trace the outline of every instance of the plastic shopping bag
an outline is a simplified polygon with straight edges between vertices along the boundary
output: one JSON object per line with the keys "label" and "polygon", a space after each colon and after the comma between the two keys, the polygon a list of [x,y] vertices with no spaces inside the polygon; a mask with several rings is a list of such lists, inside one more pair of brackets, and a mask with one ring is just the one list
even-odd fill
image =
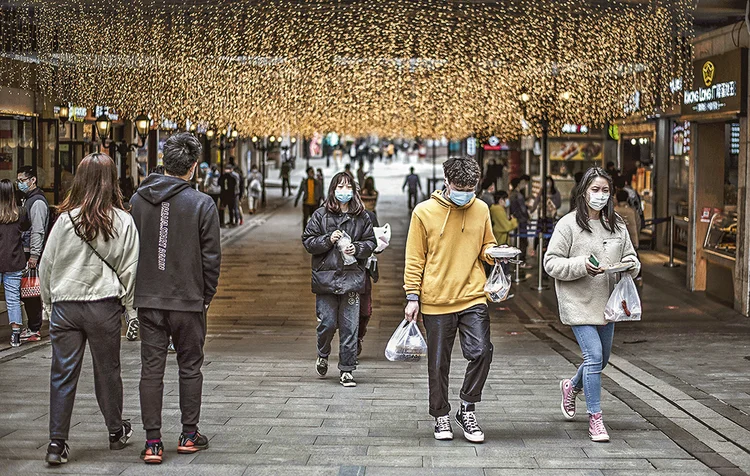
{"label": "plastic shopping bag", "polygon": [[351,237],[344,231],[342,231],[343,235],[337,242],[337,246],[342,255],[344,261],[344,265],[349,265],[353,264],[357,262],[356,258],[354,256],[345,254],[344,251],[352,242]]}
{"label": "plastic shopping bag", "polygon": [[634,281],[630,275],[625,275],[616,286],[609,299],[604,311],[605,319],[610,322],[635,321],[640,321],[642,312],[641,302]]}
{"label": "plastic shopping bag", "polygon": [[389,245],[391,237],[391,228],[388,223],[381,227],[373,227],[373,229],[377,244],[377,246],[374,252],[379,253],[385,250]]}
{"label": "plastic shopping bag", "polygon": [[485,285],[484,290],[488,298],[491,302],[498,303],[507,299],[511,287],[511,283],[503,269],[500,261],[497,261]]}
{"label": "plastic shopping bag", "polygon": [[394,332],[387,345],[385,352],[385,357],[390,361],[417,361],[426,356],[427,350],[427,345],[417,325],[416,321],[409,322],[404,319]]}

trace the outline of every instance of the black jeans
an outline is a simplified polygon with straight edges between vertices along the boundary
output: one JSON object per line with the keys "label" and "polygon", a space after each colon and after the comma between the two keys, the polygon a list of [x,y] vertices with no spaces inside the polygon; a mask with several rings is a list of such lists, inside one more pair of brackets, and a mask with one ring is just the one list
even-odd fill
{"label": "black jeans", "polygon": [[283,177],[282,180],[282,197],[283,197],[288,193],[289,197],[290,195],[291,197],[292,193],[290,182],[290,179],[287,177]]}
{"label": "black jeans", "polygon": [[437,315],[424,315],[424,325],[427,333],[429,386],[429,411],[431,416],[438,417],[449,414],[451,409],[449,401],[448,388],[452,348],[458,330],[463,356],[469,361],[460,395],[461,400],[472,403],[481,401],[481,394],[488,375],[493,353],[493,347],[490,341],[490,331],[488,309],[486,304],[479,304],[457,313]]}
{"label": "black jeans", "polygon": [[52,359],[50,379],[50,439],[68,439],[71,417],[86,344],[88,340],[93,366],[94,390],[98,404],[110,433],[118,432],[122,426],[123,388],[121,377],[120,357],[122,304],[116,298],[97,301],[79,301],[59,302],[53,303],[50,321],[50,336],[52,347]]}
{"label": "black jeans", "polygon": [[303,204],[303,220],[302,225],[303,233],[309,220],[312,214],[317,210],[318,206],[316,205]]}
{"label": "black jeans", "polygon": [[226,209],[229,215],[229,224],[233,225],[238,223],[238,218],[236,215],[237,203],[237,199],[236,195],[227,196],[227,195],[221,196],[220,222],[221,226],[225,224],[224,213],[224,209]]}
{"label": "black jeans", "polygon": [[164,388],[163,379],[165,371],[169,340],[171,334],[177,355],[179,371],[179,399],[183,432],[195,432],[198,426],[201,406],[203,377],[201,367],[204,360],[203,348],[206,334],[206,321],[204,312],[185,312],[140,308],[138,312],[140,322],[141,352],[142,364],[140,386],[140,396],[142,419],[147,439],[157,439],[161,437],[163,393]]}
{"label": "black jeans", "polygon": [[[28,319],[27,326],[30,331],[35,332],[40,331],[42,325],[43,315],[42,301],[40,297],[33,297],[31,298],[23,298],[21,299],[24,305]],[[30,253],[25,253],[27,262],[30,257]]]}
{"label": "black jeans", "polygon": [[418,201],[418,194],[417,190],[413,191],[410,190],[408,196],[408,200],[409,208],[410,210],[414,208],[417,205]]}

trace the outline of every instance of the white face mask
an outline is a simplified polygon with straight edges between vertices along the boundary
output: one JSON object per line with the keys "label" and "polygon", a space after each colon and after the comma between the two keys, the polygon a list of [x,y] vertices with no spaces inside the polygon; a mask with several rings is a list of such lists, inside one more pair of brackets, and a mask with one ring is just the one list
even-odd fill
{"label": "white face mask", "polygon": [[589,193],[588,204],[592,209],[596,211],[600,211],[606,206],[609,201],[610,195],[609,193],[601,192],[597,192],[595,193]]}

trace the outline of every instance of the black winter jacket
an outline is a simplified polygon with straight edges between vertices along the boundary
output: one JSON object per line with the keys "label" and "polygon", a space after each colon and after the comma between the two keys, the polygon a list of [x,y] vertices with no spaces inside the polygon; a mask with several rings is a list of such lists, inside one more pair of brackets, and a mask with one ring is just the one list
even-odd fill
{"label": "black winter jacket", "polygon": [[[373,226],[367,214],[363,212],[359,215],[343,214],[331,214],[323,207],[315,211],[311,217],[303,234],[303,243],[307,251],[312,254],[312,292],[316,294],[345,294],[349,292],[364,292],[366,280],[366,260],[373,252],[377,245],[373,231]],[[337,230],[345,231],[351,238],[356,250],[355,255],[357,263],[344,267],[342,253],[330,240],[331,234]]]}
{"label": "black winter jacket", "polygon": [[190,187],[190,183],[177,177],[155,174],[151,174],[141,185],[131,200],[132,208],[131,212],[140,236],[140,254],[137,274],[134,307],[193,312],[202,312],[205,305],[209,304],[216,292],[220,271],[221,255],[219,219],[215,204],[209,196]]}

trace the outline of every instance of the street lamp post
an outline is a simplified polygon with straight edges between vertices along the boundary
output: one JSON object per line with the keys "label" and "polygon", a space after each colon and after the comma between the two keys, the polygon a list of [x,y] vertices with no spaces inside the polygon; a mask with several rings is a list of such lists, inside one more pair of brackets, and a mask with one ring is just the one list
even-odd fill
{"label": "street lamp post", "polygon": [[60,158],[60,132],[61,126],[64,126],[67,122],[69,118],[69,108],[67,105],[59,106],[58,117],[58,128],[56,132],[56,149],[55,156],[56,160],[54,173],[55,177],[54,198],[55,204],[60,203],[60,188],[62,173],[62,164]]}
{"label": "street lamp post", "polygon": [[261,183],[261,206],[265,207],[267,202],[266,191],[266,153],[271,147],[271,146],[276,140],[275,136],[258,138],[257,136],[253,136],[252,141],[257,151],[261,152],[261,160],[260,162],[262,178]]}

